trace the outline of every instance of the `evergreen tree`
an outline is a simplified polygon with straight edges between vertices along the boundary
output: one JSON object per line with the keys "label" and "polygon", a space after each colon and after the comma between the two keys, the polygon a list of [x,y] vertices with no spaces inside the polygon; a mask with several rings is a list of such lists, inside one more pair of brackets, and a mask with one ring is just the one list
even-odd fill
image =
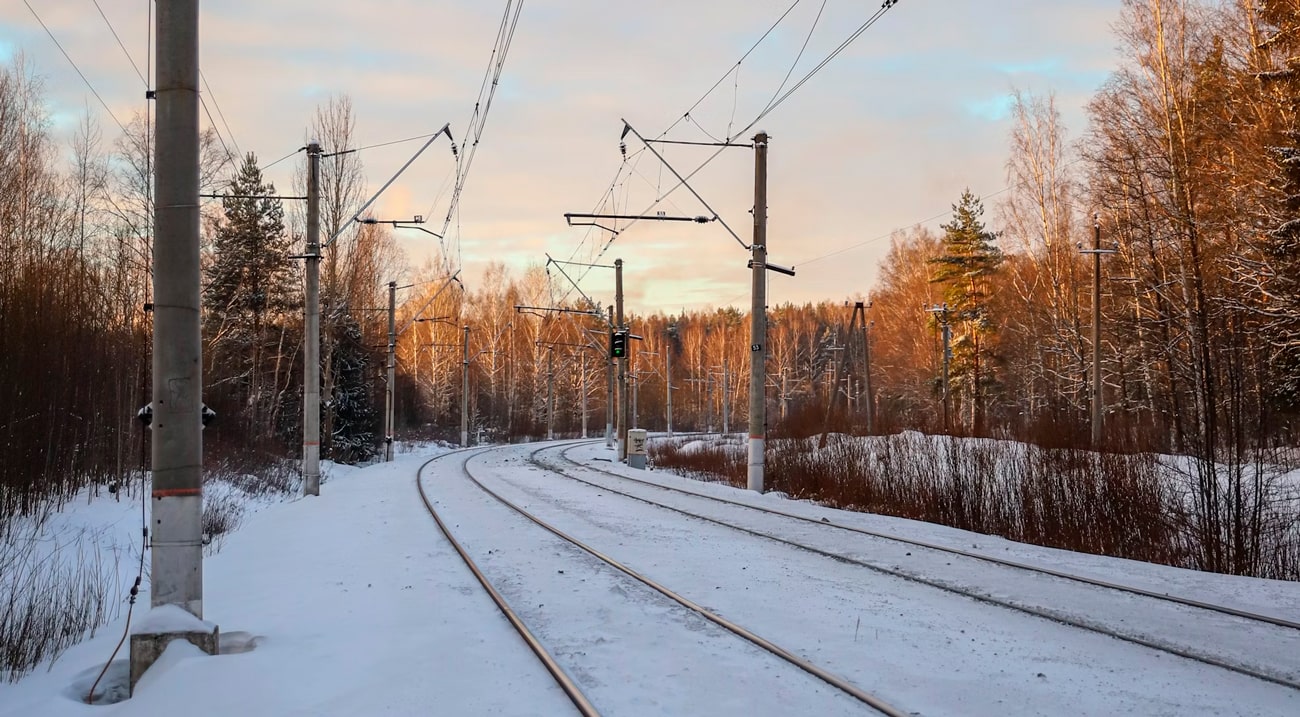
{"label": "evergreen tree", "polygon": [[344,313],[336,327],[334,350],[331,357],[335,379],[332,387],[331,406],[334,415],[331,457],[338,462],[352,464],[366,460],[376,455],[378,438],[378,413],[371,396],[368,380],[372,361],[364,343],[361,327],[353,317]]}
{"label": "evergreen tree", "polygon": [[240,418],[256,432],[272,427],[280,402],[276,399],[294,363],[283,355],[298,345],[298,339],[285,336],[301,304],[290,256],[290,239],[284,227],[282,202],[275,198],[275,185],[264,182],[254,154],[248,154],[223,199],[223,219],[215,230],[212,259],[208,265],[204,304],[208,311],[205,330],[213,379],[228,388],[221,395],[239,400],[238,405],[226,407],[242,412]]}
{"label": "evergreen tree", "polygon": [[1275,395],[1290,410],[1300,409],[1300,8],[1295,0],[1261,0],[1257,7],[1261,35],[1259,45],[1265,57],[1264,71],[1259,73],[1262,89],[1275,107],[1270,148],[1276,168],[1273,182],[1279,202],[1271,209],[1263,245],[1268,270],[1265,285],[1266,312],[1274,325],[1269,333],[1279,356],[1273,363],[1281,379],[1274,384]]}
{"label": "evergreen tree", "polygon": [[935,267],[930,282],[942,285],[950,322],[959,323],[963,330],[952,342],[953,363],[950,369],[950,381],[967,387],[970,396],[971,428],[977,432],[982,428],[985,389],[993,384],[993,374],[987,365],[991,340],[995,332],[989,313],[988,278],[997,271],[1003,260],[1003,254],[993,243],[998,237],[986,229],[980,218],[985,210],[981,201],[967,189],[953,208],[953,221],[940,226],[945,232],[942,242],[942,255],[929,261]]}

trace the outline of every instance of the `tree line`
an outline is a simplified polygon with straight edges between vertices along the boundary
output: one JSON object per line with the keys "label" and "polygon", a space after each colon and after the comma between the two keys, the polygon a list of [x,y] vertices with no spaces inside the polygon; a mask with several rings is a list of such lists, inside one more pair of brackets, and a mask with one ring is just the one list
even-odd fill
{"label": "tree line", "polygon": [[[1092,256],[1080,253],[1100,231],[1103,248],[1100,306],[1104,449],[1183,453],[1201,530],[1215,551],[1203,564],[1226,571],[1250,561],[1262,503],[1274,495],[1300,401],[1300,16],[1294,1],[1127,0],[1115,28],[1122,60],[1087,106],[1088,127],[1071,143],[1052,95],[1015,94],[1006,168],[1010,189],[988,206],[969,191],[954,197],[953,216],[937,230],[918,226],[896,234],[873,287],[861,297],[769,307],[769,412],[772,435],[865,430],[868,406],[874,433],[910,429],[1030,440],[1045,445],[1088,445],[1092,349]],[[8,513],[105,477],[119,479],[144,466],[144,434],[131,418],[149,386],[149,143],[142,117],[109,146],[89,113],[67,148],[55,145],[37,73],[20,58],[0,71],[0,322],[0,369],[9,395],[0,407],[0,492]],[[461,404],[466,401],[473,437],[493,440],[545,435],[548,425],[563,436],[604,430],[608,327],[593,316],[518,312],[515,305],[546,306],[566,292],[538,265],[516,275],[498,263],[476,287],[444,289],[445,260],[411,269],[382,226],[361,225],[328,250],[322,265],[323,457],[364,461],[382,446],[388,281],[409,276],[398,295],[396,357],[395,436],[458,438]],[[279,200],[252,155],[235,159],[205,134],[204,190],[232,196],[204,203],[204,348],[206,400],[221,416],[205,435],[209,456],[234,461],[291,458],[301,432],[301,286],[302,206]],[[639,426],[666,429],[667,354],[672,354],[673,420],[676,430],[743,429],[748,391],[748,319],[734,309],[645,314],[633,307],[631,357]],[[322,162],[323,232],[335,234],[365,197],[364,167],[353,152]],[[351,148],[356,119],[346,97],[320,106],[306,133],[333,149]],[[850,332],[852,305],[862,301],[867,321]],[[470,395],[461,397],[462,370],[469,374]],[[569,306],[602,314],[605,306]]]}

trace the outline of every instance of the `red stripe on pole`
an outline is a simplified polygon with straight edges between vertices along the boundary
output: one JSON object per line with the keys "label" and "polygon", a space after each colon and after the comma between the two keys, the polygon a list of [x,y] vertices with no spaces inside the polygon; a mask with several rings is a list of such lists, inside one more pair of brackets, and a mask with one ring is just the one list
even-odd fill
{"label": "red stripe on pole", "polygon": [[157,489],[153,490],[152,494],[154,498],[187,496],[194,496],[201,495],[201,488],[174,488],[172,489]]}

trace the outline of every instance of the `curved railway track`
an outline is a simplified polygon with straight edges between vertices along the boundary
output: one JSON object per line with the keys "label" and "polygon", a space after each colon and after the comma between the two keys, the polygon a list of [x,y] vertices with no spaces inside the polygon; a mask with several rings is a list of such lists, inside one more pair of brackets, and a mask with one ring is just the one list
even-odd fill
{"label": "curved railway track", "polygon": [[[506,618],[529,646],[582,715],[598,715],[599,711],[574,678],[569,675],[555,656],[551,654],[477,564],[453,533],[446,520],[438,513],[424,488],[422,477],[426,467],[448,456],[465,456],[460,465],[461,473],[483,492],[537,526],[695,614],[847,695],[878,712],[891,717],[904,717],[910,713],[900,710],[877,696],[732,621],[726,619],[544,521],[485,485],[470,469],[470,460],[500,448],[483,450],[459,451],[428,460],[417,471],[416,482],[422,501],[444,535]],[[529,461],[536,461],[537,449],[529,457]]]}
{"label": "curved railway track", "polygon": [[433,458],[421,465],[416,474],[416,485],[423,503],[444,536],[491,598],[503,615],[510,623],[572,702],[577,710],[585,717],[596,717],[600,714],[570,676],[564,670],[530,630],[501,594],[491,583],[472,558],[452,533],[450,529],[435,509],[424,489],[421,476],[426,467],[442,458],[461,454],[462,450]]}
{"label": "curved railway track", "polygon": [[[911,547],[976,561],[1028,574],[1037,574],[1053,580],[1067,581],[1144,600],[1153,600],[1226,619],[1272,626],[1300,632],[1300,623],[1275,616],[1258,614],[1234,608],[1071,574],[1065,572],[829,521],[643,480],[575,461],[568,455],[577,445],[539,447],[529,458],[535,466],[593,487],[724,527],[966,597],[1096,633],[1290,688],[1300,690],[1300,665],[1288,670],[1270,670],[1267,666],[1240,663],[1196,648],[1146,636],[1136,629],[1124,629],[1050,607],[1032,605],[977,589],[811,545],[713,516],[671,505],[575,475],[576,468],[678,495],[818,526],[818,530],[846,531],[874,539],[901,543]],[[569,466],[557,466],[537,456],[548,451],[556,452]]]}

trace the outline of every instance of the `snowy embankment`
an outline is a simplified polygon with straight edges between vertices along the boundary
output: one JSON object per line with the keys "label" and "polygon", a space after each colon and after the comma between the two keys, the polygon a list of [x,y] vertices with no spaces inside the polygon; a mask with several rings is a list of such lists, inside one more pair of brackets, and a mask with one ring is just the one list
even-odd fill
{"label": "snowy embankment", "polygon": [[[414,487],[415,468],[436,451],[420,451],[359,470],[336,468],[318,498],[294,498],[250,512],[205,563],[205,619],[220,626],[226,654],[210,659],[179,643],[170,648],[127,702],[91,708],[81,702],[126,627],[121,617],[14,684],[0,684],[0,716],[117,714],[144,715],[568,714],[573,709],[470,576],[423,509]],[[839,564],[829,569],[817,558],[684,521],[664,512],[542,474],[523,460],[532,447],[520,446],[483,461],[499,483],[507,483],[617,552],[646,551],[640,562],[661,561],[681,588],[737,613],[789,641],[810,640],[819,655],[843,661],[847,672],[864,655],[898,672],[897,681],[860,673],[872,687],[959,698],[986,672],[1009,675],[1010,694],[979,687],[960,714],[994,713],[983,708],[1006,698],[997,714],[1045,714],[1044,705],[1067,705],[1074,714],[1103,714],[1119,703],[1131,711],[1187,714],[1197,704],[1232,714],[1295,714],[1300,695],[1240,678],[1156,656],[1134,656],[1132,648],[958,601],[956,608],[943,596],[905,599],[892,587]],[[573,452],[593,465],[824,517],[1138,584],[1244,606],[1260,606],[1300,620],[1300,584],[1208,574],[1035,547],[915,521],[834,511],[814,504],[687,481],[661,471],[641,472],[608,463],[608,450],[595,446]],[[481,501],[447,457],[445,471],[427,481],[435,500],[465,499],[447,507],[452,529],[507,544],[484,563],[500,561],[504,590],[546,618],[560,613],[527,601],[537,587],[518,581],[540,548],[531,527],[472,507]],[[139,509],[102,498],[108,505],[77,503],[67,510],[69,525],[95,524],[88,514],[102,511],[127,546],[138,539]],[[799,607],[818,595],[818,609],[849,611],[808,635],[760,622],[785,610],[792,616],[816,614]],[[632,701],[632,692],[609,680],[594,685],[611,714],[675,714]],[[956,646],[991,648],[962,675],[931,675],[934,655],[957,655]],[[573,647],[591,655],[621,653],[600,630],[575,635],[556,622],[554,627]],[[917,628],[911,648],[887,649],[877,635]],[[1039,635],[1061,633],[1053,658],[1032,639],[1004,640],[1011,632]],[[890,610],[840,596],[839,590],[875,590]],[[978,611],[991,624],[959,624],[955,609]],[[1078,677],[1088,671],[1112,672],[1106,690]],[[1150,688],[1127,664],[1159,667]],[[124,652],[104,679],[120,688]],[[581,570],[567,568],[549,580],[583,580]],[[588,601],[568,607],[603,615],[605,606]],[[690,681],[691,664],[672,670]],[[729,713],[705,703],[698,713]],[[135,573],[128,569],[119,589],[123,592]],[[761,584],[764,596],[745,591]],[[617,590],[607,600],[626,600]],[[760,708],[745,714],[776,714]]]}

